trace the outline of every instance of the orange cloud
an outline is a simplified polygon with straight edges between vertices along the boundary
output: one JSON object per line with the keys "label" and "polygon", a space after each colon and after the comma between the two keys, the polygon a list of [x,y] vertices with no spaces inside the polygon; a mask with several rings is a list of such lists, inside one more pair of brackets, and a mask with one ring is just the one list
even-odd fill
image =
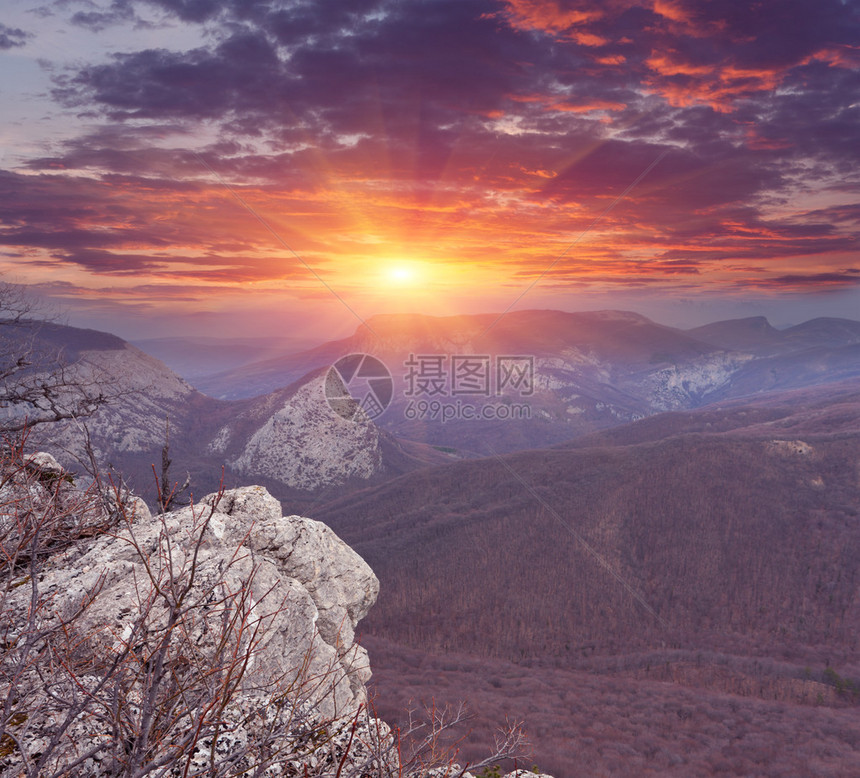
{"label": "orange cloud", "polygon": [[[550,32],[568,32],[575,26],[601,18],[604,13],[595,9],[582,10],[576,9],[562,9],[556,0],[508,0],[509,18],[513,26],[520,29],[535,29]],[[599,36],[590,36],[583,34],[586,38],[597,40]],[[602,45],[599,43],[585,43],[581,41],[584,45]]]}
{"label": "orange cloud", "polygon": [[621,111],[627,108],[627,104],[615,101],[597,99],[578,102],[571,100],[560,99],[559,95],[532,94],[528,95],[508,95],[510,100],[521,103],[544,103],[543,110],[570,113],[588,113],[594,111]]}
{"label": "orange cloud", "polygon": [[692,16],[676,2],[669,0],[656,0],[653,4],[653,9],[657,14],[673,21],[688,24],[692,23]]}
{"label": "orange cloud", "polygon": [[724,20],[715,20],[705,23],[695,17],[693,13],[678,0],[654,0],[652,7],[654,13],[671,23],[670,26],[675,28],[695,37],[705,37],[719,31],[724,31],[727,26]]}
{"label": "orange cloud", "polygon": [[608,38],[591,33],[574,30],[569,32],[569,36],[578,43],[583,46],[592,47],[604,46],[610,42]]}
{"label": "orange cloud", "polygon": [[685,61],[675,52],[652,56],[645,61],[653,74],[644,81],[651,92],[665,97],[671,106],[682,107],[698,104],[710,105],[717,112],[728,113],[734,110],[734,102],[755,93],[771,91],[779,85],[787,73],[788,68],[742,68],[730,63],[722,63],[716,66],[698,65]]}
{"label": "orange cloud", "polygon": [[710,75],[715,71],[711,66],[697,65],[680,61],[679,56],[675,53],[663,53],[665,54],[653,55],[646,60],[646,65],[652,70],[664,76],[685,75],[693,76],[702,75]]}
{"label": "orange cloud", "polygon": [[807,64],[813,61],[819,61],[827,63],[830,67],[840,67],[850,69],[854,69],[860,67],[860,46],[840,45],[842,46],[833,46],[822,49],[804,60],[801,64]]}
{"label": "orange cloud", "polygon": [[610,111],[620,111],[626,108],[626,104],[617,102],[601,100],[596,100],[578,104],[563,101],[555,102],[549,105],[546,110],[573,113],[587,113],[593,111],[603,110]]}

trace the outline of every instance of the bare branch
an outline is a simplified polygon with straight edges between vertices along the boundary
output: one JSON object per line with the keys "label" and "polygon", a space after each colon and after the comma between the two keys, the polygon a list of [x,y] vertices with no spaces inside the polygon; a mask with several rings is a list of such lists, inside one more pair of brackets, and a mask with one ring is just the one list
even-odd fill
{"label": "bare branch", "polygon": [[[272,630],[291,605],[279,581],[262,578],[265,563],[254,557],[247,542],[251,528],[213,562],[209,542],[225,517],[215,514],[224,490],[202,504],[140,522],[122,485],[107,484],[97,473],[89,489],[80,489],[48,460],[25,455],[25,436],[8,440],[0,455],[0,733],[0,777],[169,778],[267,776],[331,778],[424,778],[437,768],[450,778],[463,777],[467,769],[456,764],[458,738],[450,737],[468,718],[465,708],[431,708],[426,719],[413,718],[403,734],[393,731],[364,704],[338,711],[330,692],[354,672],[335,655],[321,661],[316,636],[293,666],[275,664],[262,675],[254,668],[270,660]],[[100,621],[94,605],[105,599],[107,571],[87,579],[87,587],[71,601],[49,585],[50,555],[61,553],[67,565],[82,557],[96,534],[127,544],[130,571],[121,584],[134,607],[117,625]],[[498,738],[496,753],[474,767],[479,769],[518,754],[524,743],[519,727],[510,727]],[[114,489],[113,498],[105,499],[104,489]]]}

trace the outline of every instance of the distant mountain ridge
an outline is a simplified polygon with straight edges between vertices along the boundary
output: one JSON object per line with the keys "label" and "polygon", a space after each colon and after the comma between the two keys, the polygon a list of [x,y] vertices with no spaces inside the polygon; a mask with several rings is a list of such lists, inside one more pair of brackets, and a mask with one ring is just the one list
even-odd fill
{"label": "distant mountain ridge", "polygon": [[[260,396],[218,401],[199,392],[157,360],[110,334],[46,324],[39,337],[52,348],[61,348],[86,376],[99,371],[112,375],[119,398],[87,422],[100,455],[147,479],[169,429],[177,470],[188,460],[204,480],[224,464],[231,479],[256,478],[280,494],[307,493],[368,483],[446,460],[551,446],[666,412],[690,410],[714,403],[848,380],[860,376],[860,321],[821,318],[781,331],[759,317],[718,323],[687,331],[660,325],[639,314],[621,311],[574,313],[541,310],[467,316],[386,315],[372,318],[350,337],[297,354],[248,366],[230,375],[248,386],[267,386],[286,377],[293,379]],[[396,389],[390,406],[379,418],[345,422],[326,403],[324,380],[328,368],[347,353],[373,353],[390,368]],[[439,358],[447,382],[438,396],[408,392],[409,355]],[[483,358],[487,390],[479,394],[455,394],[450,367],[454,356]],[[497,391],[499,359],[522,357],[534,363],[528,389]],[[76,432],[66,423],[62,437],[69,446]],[[443,406],[450,419],[431,413]]]}
{"label": "distant mountain ridge", "polygon": [[706,343],[730,350],[747,350],[760,355],[782,355],[810,348],[835,348],[860,343],[860,322],[841,318],[821,317],[781,330],[772,327],[765,317],[751,317],[742,319],[722,321],[688,330],[689,334]]}
{"label": "distant mountain ridge", "polygon": [[[681,331],[655,323],[640,314],[621,311],[604,311],[581,313],[536,310],[511,312],[505,315],[483,314],[438,317],[420,314],[385,314],[372,317],[350,337],[326,343],[309,350],[251,364],[240,371],[228,371],[200,382],[200,389],[217,397],[237,398],[273,390],[316,368],[331,364],[341,356],[352,353],[368,353],[392,360],[390,367],[393,373],[409,353],[435,353],[458,354],[526,350],[539,356],[553,356],[563,349],[578,346],[604,350],[617,356],[639,356],[637,341],[652,339],[652,345],[671,353],[678,350],[699,353],[708,352],[708,346],[694,341]],[[637,335],[633,334],[638,327],[643,331]]]}
{"label": "distant mountain ridge", "polygon": [[757,316],[740,319],[721,321],[687,330],[688,334],[705,343],[732,350],[746,349],[755,350],[773,348],[777,348],[783,341],[780,331],[773,327],[764,316]]}
{"label": "distant mountain ridge", "polygon": [[[230,398],[270,391],[351,353],[371,353],[387,365],[398,387],[393,404],[376,423],[394,435],[456,450],[464,456],[545,446],[666,411],[689,409],[734,397],[815,385],[860,375],[860,321],[820,318],[783,330],[774,329],[764,317],[723,321],[687,330],[664,326],[636,313],[612,310],[580,313],[534,310],[508,313],[444,317],[405,314],[375,316],[348,338],[333,341],[307,351],[257,363],[202,381],[201,388]],[[450,389],[435,396],[409,396],[409,355],[442,356],[448,370],[453,356],[487,355],[491,372],[499,355],[523,355],[534,361],[534,390],[520,405],[527,405],[528,418],[499,420],[492,418],[443,420],[431,414],[432,406],[414,404],[423,400],[452,405],[457,401],[494,412],[498,402],[517,403],[521,400],[514,391],[502,397],[492,390],[479,397],[456,397]]]}

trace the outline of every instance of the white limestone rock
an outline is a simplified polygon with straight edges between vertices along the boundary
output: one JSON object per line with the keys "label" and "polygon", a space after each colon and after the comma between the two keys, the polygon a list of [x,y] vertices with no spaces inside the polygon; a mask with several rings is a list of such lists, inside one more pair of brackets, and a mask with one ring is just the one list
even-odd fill
{"label": "white limestone rock", "polygon": [[[477,778],[472,772],[466,771],[456,762],[448,766],[429,770],[422,774],[413,774],[412,778]],[[503,778],[552,778],[554,777],[543,773],[537,773],[524,769],[518,769],[504,775]]]}
{"label": "white limestone rock", "polygon": [[28,468],[44,473],[59,475],[64,474],[64,469],[56,459],[50,454],[46,452],[38,452],[24,457],[24,462]]}
{"label": "white limestone rock", "polygon": [[318,376],[299,387],[293,394],[276,393],[260,400],[251,413],[256,430],[246,437],[223,427],[210,444],[210,451],[217,453],[232,451],[237,442],[241,447],[228,462],[236,471],[252,477],[261,476],[274,479],[297,489],[309,490],[354,479],[369,479],[382,469],[382,458],[379,430],[368,417],[345,420],[329,406],[324,393],[324,377]]}
{"label": "white limestone rock", "polygon": [[[248,688],[264,687],[300,671],[305,677],[326,678],[316,701],[323,715],[342,715],[367,700],[364,684],[370,677],[365,650],[353,643],[357,621],[366,614],[378,594],[378,580],[363,560],[327,527],[302,517],[282,517],[279,503],[262,487],[247,487],[204,498],[199,505],[154,517],[135,503],[126,523],[110,534],[73,547],[47,561],[40,588],[58,614],[67,617],[95,590],[98,594],[76,624],[111,651],[119,651],[132,630],[151,587],[151,573],[164,580],[168,552],[176,581],[188,579],[195,565],[190,600],[214,600],[245,588],[250,596],[250,616],[261,615],[265,628],[243,683]],[[205,647],[220,625],[206,622],[203,611],[191,625],[193,639]],[[159,611],[150,617],[156,622],[167,614]]]}

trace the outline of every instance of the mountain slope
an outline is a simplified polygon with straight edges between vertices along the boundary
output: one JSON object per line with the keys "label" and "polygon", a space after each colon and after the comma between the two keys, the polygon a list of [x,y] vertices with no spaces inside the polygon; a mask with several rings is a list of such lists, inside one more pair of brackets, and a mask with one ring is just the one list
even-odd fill
{"label": "mountain slope", "polygon": [[[673,644],[747,654],[777,645],[801,657],[825,644],[834,656],[850,657],[860,625],[860,604],[855,587],[860,580],[860,528],[856,498],[858,439],[760,439],[694,435],[625,447],[530,452],[420,471],[321,509],[319,515],[369,559],[387,591],[367,626],[381,636],[417,647],[456,649],[509,659],[549,655],[564,663],[583,644],[609,654]],[[402,618],[408,600],[421,621]]]}
{"label": "mountain slope", "polygon": [[[554,755],[549,765],[559,776],[576,776],[569,754],[587,754],[592,774],[641,775],[648,765],[666,775],[706,774],[711,753],[732,754],[737,737],[789,743],[806,741],[809,715],[856,703],[851,689],[860,689],[860,503],[860,383],[856,380],[749,401],[731,400],[700,410],[661,414],[550,450],[529,451],[423,470],[319,507],[315,513],[358,549],[381,579],[381,596],[365,625],[365,642],[375,654],[380,693],[402,701],[404,672],[411,680],[409,695],[440,700],[467,699],[479,710],[526,718],[537,753]],[[648,744],[664,741],[666,710],[680,729],[694,716],[700,739],[663,747],[694,761],[666,765]],[[754,762],[774,764],[775,757],[752,745],[719,772],[736,775],[755,774]],[[748,711],[734,736],[716,735],[709,721],[737,717],[739,709]],[[828,741],[843,770],[850,763],[854,736]],[[812,775],[804,760],[787,771]],[[613,748],[623,749],[623,765],[612,762]],[[655,714],[620,713],[641,710],[648,700]],[[619,710],[605,718],[590,708]],[[815,774],[850,775],[820,767]],[[773,733],[762,722],[783,721]],[[767,706],[766,720],[749,717]],[[816,749],[828,738],[820,733],[813,738]],[[478,738],[489,737],[479,719]],[[707,712],[725,706],[732,714]],[[387,661],[400,670],[387,674]]]}
{"label": "mountain slope", "polygon": [[694,410],[667,412],[559,444],[557,448],[582,448],[631,445],[662,440],[680,435],[732,433],[739,436],[762,438],[827,434],[860,435],[860,381],[855,379],[796,389],[777,391],[755,396],[722,400]]}
{"label": "mountain slope", "polygon": [[786,340],[796,349],[820,347],[834,348],[860,343],[860,322],[844,319],[828,317],[820,317],[795,326],[785,330]]}
{"label": "mountain slope", "polygon": [[[58,384],[53,396],[60,411],[71,409],[78,394],[103,394],[107,401],[94,416],[87,418],[87,425],[99,452],[133,453],[151,449],[164,439],[164,418],[171,416],[180,419],[193,398],[202,396],[159,361],[119,338],[107,333],[47,323],[26,322],[14,327],[6,327],[4,332],[5,346],[13,352],[28,353],[33,365],[23,374],[18,374],[11,380],[51,379],[48,384]],[[36,433],[81,454],[80,425],[71,421],[48,427],[36,426]],[[4,409],[7,415],[31,415],[37,419],[40,415],[22,404]]]}
{"label": "mountain slope", "polygon": [[[249,365],[245,370],[221,375],[220,391],[236,395],[267,389],[329,365],[349,353],[369,353],[384,362],[395,380],[393,403],[377,421],[380,427],[397,436],[455,450],[463,457],[544,447],[667,411],[697,408],[719,400],[827,383],[860,375],[860,322],[823,318],[783,331],[776,330],[762,317],[716,323],[685,332],[659,325],[638,314],[619,311],[576,313],[534,310],[506,314],[445,317],[394,315],[373,317],[352,336],[299,354]],[[505,369],[517,362],[529,365],[531,384],[526,392],[506,381]],[[470,361],[474,381],[470,391],[457,391],[458,369]],[[425,373],[436,378],[425,380],[423,390],[414,388]]]}
{"label": "mountain slope", "polygon": [[[105,393],[109,400],[93,415],[56,424],[39,425],[32,431],[32,443],[66,449],[69,460],[86,461],[85,434],[102,466],[110,463],[135,488],[150,500],[154,497],[154,463],[161,473],[162,447],[169,441],[174,468],[173,478],[181,482],[189,471],[197,492],[214,490],[223,465],[228,485],[263,479],[278,495],[310,500],[309,493],[353,483],[375,482],[432,463],[448,461],[449,457],[422,444],[401,443],[377,428],[365,415],[348,422],[331,409],[323,392],[324,371],[319,371],[268,396],[233,403],[215,400],[198,392],[158,360],[111,334],[57,325],[42,325],[17,332],[21,346],[42,357],[41,371],[61,370],[69,384],[95,388]],[[25,413],[26,409],[9,408],[6,414]],[[16,333],[5,333],[14,343]]]}

